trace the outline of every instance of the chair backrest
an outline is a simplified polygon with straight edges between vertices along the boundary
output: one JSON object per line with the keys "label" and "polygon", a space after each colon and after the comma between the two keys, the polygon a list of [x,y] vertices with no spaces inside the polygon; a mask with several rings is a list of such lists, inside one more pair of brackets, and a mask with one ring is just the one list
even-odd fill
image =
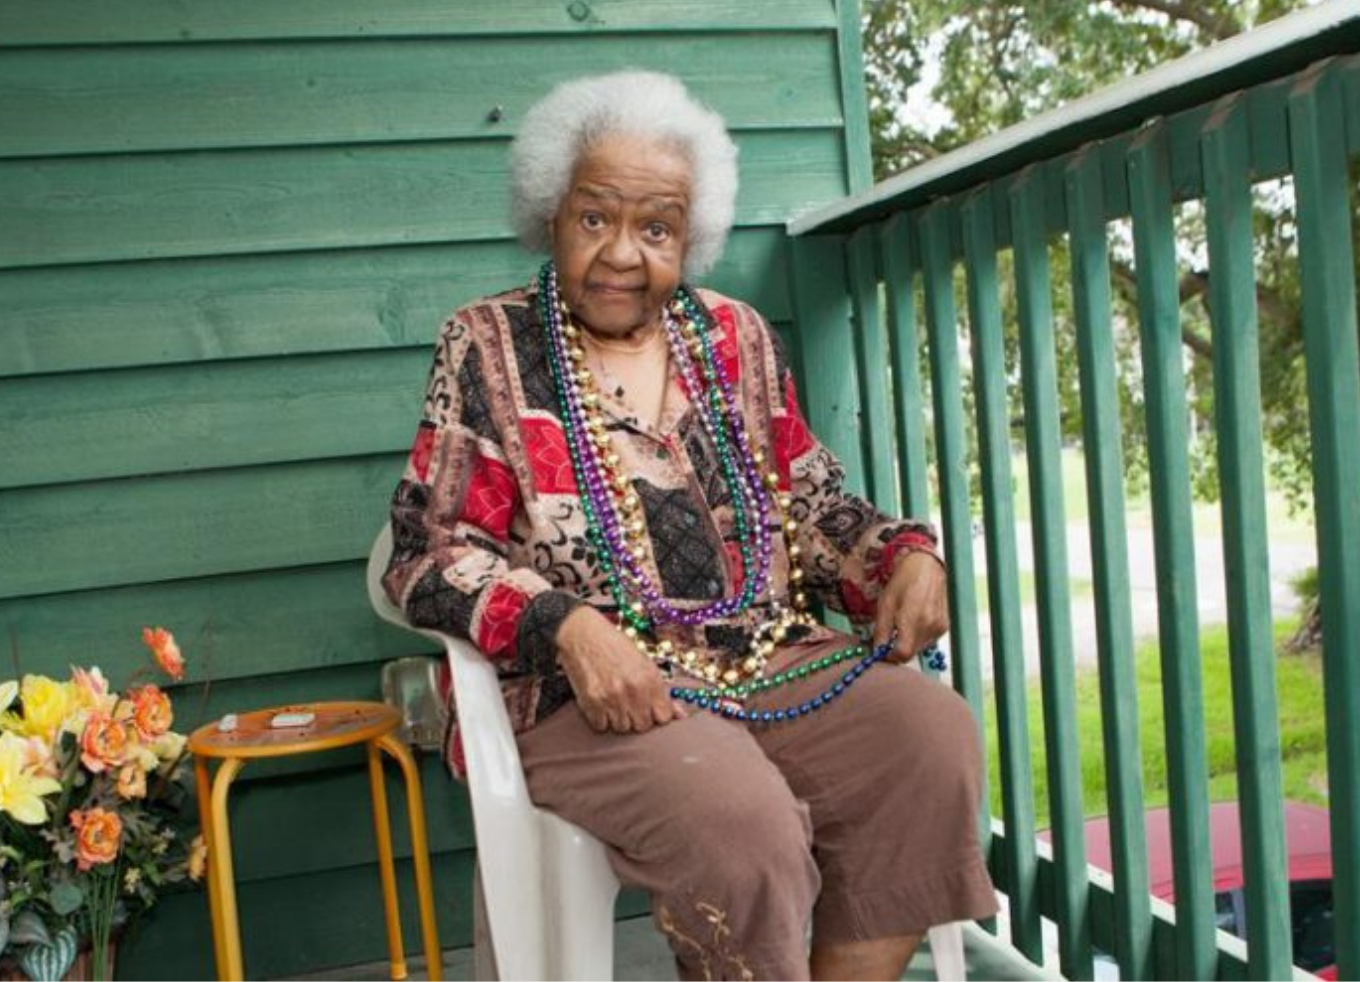
{"label": "chair backrest", "polygon": [[386,621],[397,626],[411,629],[400,609],[390,601],[383,586],[382,580],[390,561],[393,548],[393,539],[390,525],[384,524],[376,537],[368,559],[366,575],[368,594],[371,605],[376,613]]}

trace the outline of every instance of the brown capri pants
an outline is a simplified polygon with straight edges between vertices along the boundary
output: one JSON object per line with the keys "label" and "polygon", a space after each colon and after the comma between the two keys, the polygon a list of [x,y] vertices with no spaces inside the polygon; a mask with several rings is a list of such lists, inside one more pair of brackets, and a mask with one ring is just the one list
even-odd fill
{"label": "brown capri pants", "polygon": [[[802,979],[808,978],[807,925],[818,943],[836,943],[922,933],[932,924],[991,916],[997,905],[977,839],[981,757],[974,720],[963,701],[947,686],[911,669],[879,663],[825,708],[792,722],[754,728],[690,706],[690,717],[640,734],[602,734],[592,731],[573,702],[518,737],[531,797],[540,806],[586,829],[607,845],[611,864],[622,882],[651,892],[653,914],[687,977]],[[840,677],[834,668],[748,699],[748,708],[778,708],[807,701]],[[776,656],[768,673],[780,672],[853,642],[845,638],[829,644],[794,646]]]}

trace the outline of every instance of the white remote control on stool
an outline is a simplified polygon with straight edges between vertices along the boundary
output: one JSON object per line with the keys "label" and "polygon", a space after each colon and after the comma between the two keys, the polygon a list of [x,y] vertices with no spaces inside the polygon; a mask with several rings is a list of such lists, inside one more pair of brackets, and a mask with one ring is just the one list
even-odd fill
{"label": "white remote control on stool", "polygon": [[313,722],[316,714],[312,712],[283,712],[274,715],[270,721],[270,727],[275,728],[293,728],[305,726]]}

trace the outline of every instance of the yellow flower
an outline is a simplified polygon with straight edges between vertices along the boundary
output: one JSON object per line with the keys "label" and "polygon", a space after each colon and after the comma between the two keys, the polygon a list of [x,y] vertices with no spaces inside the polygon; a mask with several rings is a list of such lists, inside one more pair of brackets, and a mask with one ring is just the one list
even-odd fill
{"label": "yellow flower", "polygon": [[170,730],[157,738],[152,745],[155,755],[160,761],[168,763],[179,759],[183,751],[187,739],[184,735]]}
{"label": "yellow flower", "polygon": [[3,728],[23,736],[38,736],[52,743],[76,706],[71,686],[67,683],[59,682],[44,676],[25,675],[20,690],[20,697],[23,707],[22,715],[7,713]]}
{"label": "yellow flower", "polygon": [[133,738],[129,744],[128,757],[128,762],[136,765],[146,774],[158,768],[160,762],[154,748],[143,743],[135,737],[135,731],[133,731]]}
{"label": "yellow flower", "polygon": [[25,764],[27,742],[11,733],[0,733],[0,812],[7,812],[19,822],[30,825],[42,824],[47,818],[47,811],[42,800],[43,796],[59,792],[62,786],[54,779],[35,774]]}
{"label": "yellow flower", "polygon": [[208,856],[207,845],[201,833],[192,840],[187,863],[187,876],[194,881],[200,880],[206,871]]}

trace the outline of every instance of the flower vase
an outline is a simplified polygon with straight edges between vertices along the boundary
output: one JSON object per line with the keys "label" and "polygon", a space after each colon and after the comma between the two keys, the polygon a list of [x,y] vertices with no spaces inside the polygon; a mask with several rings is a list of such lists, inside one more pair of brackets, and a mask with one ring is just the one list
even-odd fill
{"label": "flower vase", "polygon": [[[95,979],[93,949],[87,946],[82,948],[75,953],[68,967],[64,973],[49,982],[57,982],[58,977],[62,982],[90,982]],[[0,982],[48,982],[42,974],[31,975],[17,962],[7,958],[0,962]],[[106,959],[107,979],[113,978],[117,945],[116,940],[111,940],[106,947]]]}

